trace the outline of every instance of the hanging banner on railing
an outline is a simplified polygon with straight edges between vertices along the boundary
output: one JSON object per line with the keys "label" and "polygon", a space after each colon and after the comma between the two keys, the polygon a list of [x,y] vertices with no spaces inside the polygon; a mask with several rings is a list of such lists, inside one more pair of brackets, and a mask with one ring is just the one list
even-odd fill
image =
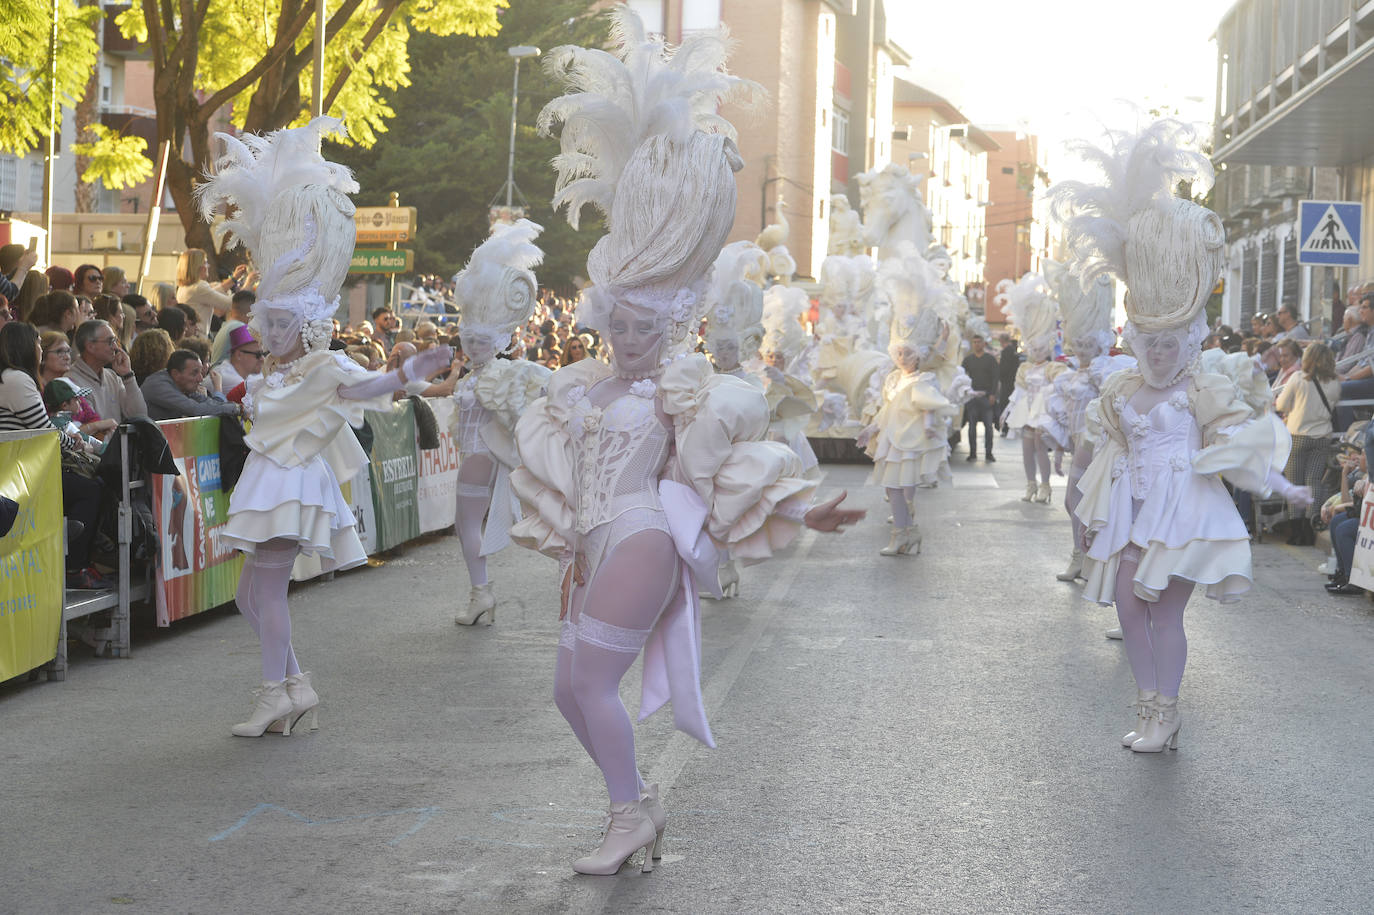
{"label": "hanging banner on railing", "polygon": [[456,493],[459,459],[457,444],[449,432],[457,406],[451,398],[427,400],[434,413],[438,425],[440,446],[436,449],[418,451],[419,465],[418,513],[420,530],[425,533],[449,529],[454,525],[456,505]]}
{"label": "hanging banner on railing", "polygon": [[27,433],[6,433],[0,441],[0,493],[19,502],[18,514],[9,533],[0,540],[0,682],[12,678],[55,659],[63,606],[64,580],[61,467],[57,430],[48,431]]}
{"label": "hanging banner on railing", "polygon": [[158,422],[182,476],[152,475],[153,512],[158,524],[160,554],[156,572],[157,624],[163,626],[233,600],[242,564],[241,554],[222,545],[219,535],[227,521],[228,497],[221,489],[219,453],[219,417]]}
{"label": "hanging banner on railing", "polygon": [[409,401],[401,401],[388,413],[366,411],[366,418],[373,431],[373,443],[371,452],[372,492],[375,511],[376,549],[383,552],[420,535],[417,496],[419,474],[413,409]]}

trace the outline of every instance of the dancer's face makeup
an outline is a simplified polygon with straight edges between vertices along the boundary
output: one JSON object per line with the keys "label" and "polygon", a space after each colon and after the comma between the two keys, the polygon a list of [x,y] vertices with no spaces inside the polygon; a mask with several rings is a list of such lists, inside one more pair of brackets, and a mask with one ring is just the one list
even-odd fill
{"label": "dancer's face makeup", "polygon": [[658,365],[665,334],[661,321],[653,312],[618,302],[612,309],[609,324],[609,340],[617,369],[626,372],[648,372]]}

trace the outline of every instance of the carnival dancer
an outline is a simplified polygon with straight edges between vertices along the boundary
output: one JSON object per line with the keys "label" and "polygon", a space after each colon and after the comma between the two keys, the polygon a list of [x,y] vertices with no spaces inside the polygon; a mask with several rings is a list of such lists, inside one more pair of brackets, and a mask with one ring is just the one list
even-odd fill
{"label": "carnival dancer", "polygon": [[1275,491],[1298,505],[1311,499],[1307,488],[1293,486],[1280,475],[1291,445],[1286,428],[1270,413],[1257,413],[1229,377],[1200,371],[1201,344],[1208,332],[1204,306],[1225,262],[1225,233],[1214,212],[1172,193],[1182,179],[1205,190],[1214,177],[1211,165],[1194,147],[1193,131],[1178,121],[1162,120],[1133,136],[1116,137],[1109,150],[1080,147],[1084,158],[1102,168],[1104,183],[1063,182],[1052,190],[1054,214],[1065,223],[1065,237],[1086,289],[1104,273],[1117,277],[1127,286],[1124,342],[1139,361],[1136,369],[1114,373],[1088,408],[1088,434],[1093,440],[1093,459],[1077,484],[1082,496],[1075,513],[1085,527],[1085,597],[1103,604],[1115,603],[1132,672],[1138,688],[1135,726],[1121,741],[1138,753],[1177,747],[1180,724],[1178,697],[1188,651],[1182,614],[1195,585],[1204,585],[1209,598],[1236,601],[1252,584],[1248,533],[1219,475],[1263,496]]}
{"label": "carnival dancer", "polygon": [[467,605],[454,616],[457,625],[474,625],[485,615],[487,625],[494,623],[497,602],[488,578],[487,558],[510,544],[510,526],[520,518],[519,508],[509,483],[510,471],[520,463],[512,434],[517,418],[531,402],[543,395],[551,370],[527,359],[496,359],[513,346],[515,330],[528,321],[536,306],[537,282],[531,269],[542,261],[543,253],[533,242],[543,228],[523,218],[508,226],[500,227],[474,251],[466,267],[453,278],[455,297],[461,310],[459,333],[463,351],[469,357],[470,370],[455,386],[452,430],[460,455],[456,500],[455,525],[469,577],[470,589]]}
{"label": "carnival dancer", "polygon": [[1074,361],[1071,369],[1060,373],[1052,384],[1047,404],[1050,421],[1044,432],[1054,449],[1056,470],[1060,469],[1064,453],[1071,455],[1065,490],[1064,506],[1070,518],[1073,537],[1070,562],[1066,570],[1055,577],[1060,581],[1071,582],[1082,577],[1083,559],[1081,547],[1083,528],[1073,512],[1081,496],[1076,485],[1092,458],[1092,443],[1086,438],[1086,411],[1088,404],[1098,396],[1103,382],[1115,371],[1134,367],[1136,361],[1127,355],[1111,356],[1110,351],[1116,339],[1113,323],[1114,301],[1113,286],[1109,277],[1100,276],[1085,290],[1070,268],[1055,261],[1045,261],[1045,275],[1058,303],[1064,342]]}
{"label": "carnival dancer", "polygon": [[390,410],[392,397],[410,379],[422,378],[447,364],[452,353],[442,345],[410,358],[401,368],[384,374],[368,372],[329,346],[340,286],[346,275],[354,245],[353,205],[346,195],[359,189],[347,168],[325,161],[318,152],[321,136],[343,130],[338,120],[321,116],[303,128],[277,131],[264,137],[217,135],[225,148],[213,171],[197,189],[202,215],[208,222],[222,204],[234,208],[222,228],[264,268],[249,325],[271,353],[260,375],[249,377],[244,402],[252,426],[244,441],[251,450],[231,497],[221,542],[246,554],[236,596],[237,605],[261,640],[262,683],[250,718],[231,729],[236,736],[255,737],[279,726],[287,735],[308,712],[313,729],[319,697],[294,653],[287,595],[291,571],[299,553],[317,555],[324,571],[355,567],[366,561],[350,507],[341,492],[337,477],[352,478],[369,460],[347,425],[361,426],[365,409]]}
{"label": "carnival dancer", "polygon": [[[998,285],[999,295],[997,301],[1014,326],[1019,330],[1028,357],[1017,372],[1012,394],[1002,422],[1021,438],[1027,486],[1022,501],[1048,504],[1051,498],[1049,441],[1044,431],[1050,424],[1048,405],[1051,384],[1067,366],[1052,359],[1057,336],[1055,305],[1043,280],[1038,274],[1027,273],[1018,281],[1003,280]],[[1040,481],[1035,480],[1038,468]]]}
{"label": "carnival dancer", "polygon": [[952,300],[932,269],[922,260],[904,264],[900,258],[889,258],[880,270],[892,313],[888,350],[896,366],[882,382],[879,406],[872,420],[855,441],[874,461],[870,482],[883,487],[892,510],[893,528],[889,543],[879,552],[887,557],[907,554],[913,546],[919,555],[923,536],[913,517],[915,489],[922,484],[951,479],[948,458],[950,453],[948,420],[959,413],[959,408],[944,395],[932,366],[943,359],[957,317],[952,308],[942,312],[942,305],[952,306]]}
{"label": "carnival dancer", "polygon": [[760,441],[768,423],[765,399],[753,385],[713,370],[705,357],[687,352],[702,313],[706,275],[733,223],[736,195],[733,171],[743,165],[717,105],[748,86],[723,71],[727,45],[723,31],[692,32],[676,50],[650,38],[629,7],[613,8],[612,52],[565,47],[550,52],[551,69],[577,90],[546,105],[539,122],[546,131],[562,122],[556,206],[566,205],[574,227],[583,204],[592,203],[606,216],[607,230],[587,260],[592,282],[578,315],[611,345],[611,366],[587,359],[554,372],[546,396],[524,413],[515,430],[523,463],[511,481],[530,512],[511,532],[517,541],[561,559],[562,624],[554,695],[559,708],[604,776],[610,799],[610,821],[601,847],[572,865],[581,874],[612,874],[640,848],[648,871],[667,822],[655,788],[644,784],[636,767],[633,724],[619,696],[619,683],[643,649],[645,658],[641,718],[672,700],[675,725],[708,745],[713,743],[700,698],[696,578],[715,576],[717,543],[743,561],[763,560],[791,539],[801,524],[832,530],[863,515],[837,508],[838,500],[809,509],[814,484],[801,478],[798,459],[783,445]]}
{"label": "carnival dancer", "polygon": [[820,475],[818,459],[807,437],[806,431],[819,406],[817,395],[812,388],[806,366],[807,338],[800,321],[810,303],[806,293],[799,288],[774,285],[764,293],[763,342],[760,346],[761,360],[757,368],[769,407],[767,440],[786,444],[800,458],[803,475],[810,479],[818,479]]}

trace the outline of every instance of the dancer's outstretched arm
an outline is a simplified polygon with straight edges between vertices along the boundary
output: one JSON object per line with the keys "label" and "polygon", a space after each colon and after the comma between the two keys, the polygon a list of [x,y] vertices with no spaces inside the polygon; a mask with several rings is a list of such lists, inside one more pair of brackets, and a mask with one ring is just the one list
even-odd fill
{"label": "dancer's outstretched arm", "polygon": [[445,344],[428,349],[410,358],[397,370],[376,375],[352,384],[340,385],[337,390],[339,397],[350,400],[364,400],[401,390],[408,381],[422,379],[449,364],[452,357],[452,349]]}

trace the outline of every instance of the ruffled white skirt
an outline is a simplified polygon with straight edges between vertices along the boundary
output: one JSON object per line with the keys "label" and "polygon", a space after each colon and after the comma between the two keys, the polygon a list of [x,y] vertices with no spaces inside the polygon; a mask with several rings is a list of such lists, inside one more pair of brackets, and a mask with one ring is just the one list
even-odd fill
{"label": "ruffled white skirt", "polygon": [[1026,425],[1038,429],[1048,429],[1053,423],[1049,410],[1050,385],[1041,386],[1034,394],[1023,394],[1012,406],[1008,416],[1007,425],[1012,432],[1019,433]]}
{"label": "ruffled white skirt", "polygon": [[949,446],[947,442],[934,439],[926,439],[930,447],[911,451],[899,449],[884,434],[878,442],[873,453],[873,469],[869,482],[887,488],[899,488],[952,480],[948,462]]}
{"label": "ruffled white skirt", "polygon": [[332,469],[321,455],[306,464],[288,468],[256,452],[250,452],[239,480],[231,496],[227,523],[220,536],[224,545],[252,554],[259,544],[275,539],[294,539],[299,543],[302,553],[319,555],[324,571],[352,568],[365,563],[367,558],[356,532],[354,518]]}
{"label": "ruffled white skirt", "polygon": [[1248,534],[1230,495],[1219,478],[1184,469],[1157,473],[1144,500],[1134,504],[1127,473],[1112,482],[1112,507],[1107,524],[1098,530],[1087,555],[1085,598],[1104,604],[1114,603],[1117,573],[1123,551],[1133,545],[1140,552],[1133,582],[1133,592],[1144,601],[1155,601],[1174,578],[1205,585],[1207,597],[1223,602],[1235,602],[1252,587],[1252,564]]}

